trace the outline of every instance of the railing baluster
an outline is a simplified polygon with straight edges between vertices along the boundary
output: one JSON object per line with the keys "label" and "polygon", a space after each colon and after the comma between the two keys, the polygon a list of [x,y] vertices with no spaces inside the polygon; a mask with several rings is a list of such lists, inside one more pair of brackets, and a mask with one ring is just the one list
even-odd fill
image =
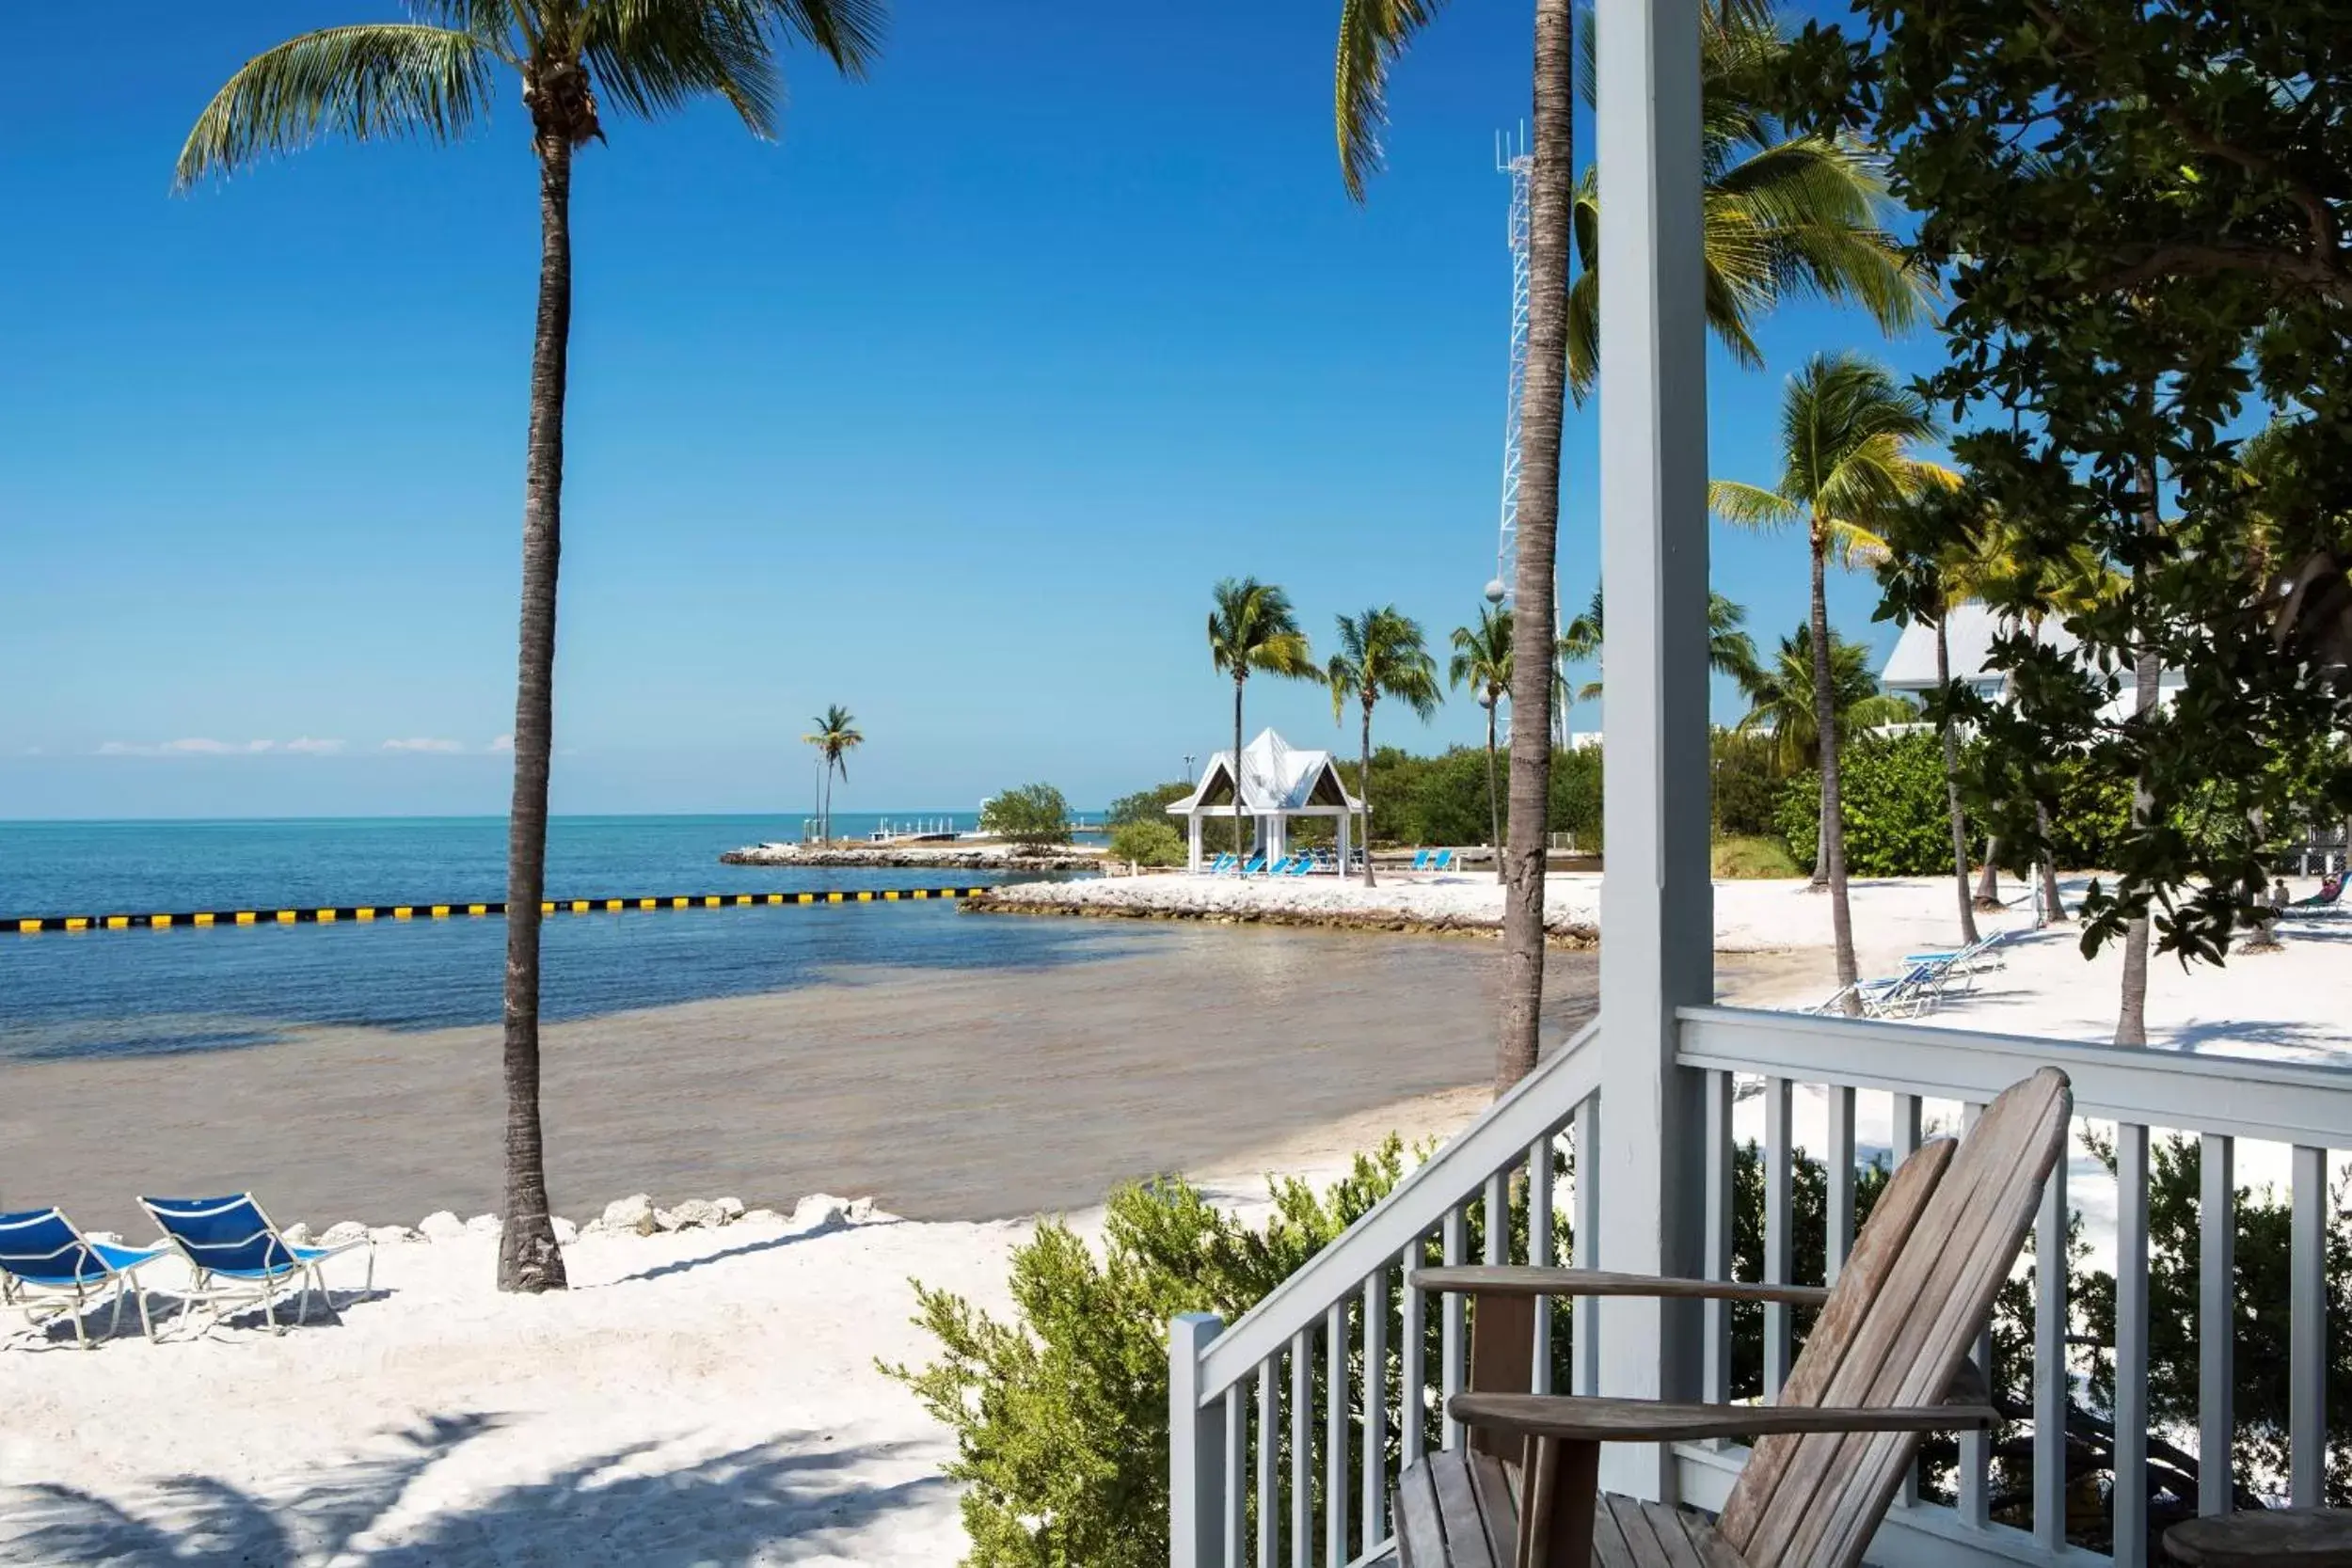
{"label": "railing baluster", "polygon": [[2328,1345],[2327,1235],[2327,1149],[2296,1146],[2292,1154],[2292,1207],[2290,1434],[2290,1503],[2298,1508],[2321,1506],[2325,1500],[2327,1422],[2325,1385]]}
{"label": "railing baluster", "polygon": [[[1553,1136],[1548,1135],[1530,1147],[1527,1158],[1529,1206],[1527,1262],[1534,1267],[1548,1267],[1553,1263]],[[1549,1298],[1538,1296],[1534,1305],[1534,1340],[1531,1370],[1531,1392],[1548,1395],[1552,1389],[1551,1366],[1552,1339]]]}
{"label": "railing baluster", "polygon": [[2147,1561],[2148,1501],[2145,1484],[2149,1414],[2147,1391],[2149,1321],[2149,1132],[2145,1125],[2120,1123],[2116,1129],[2117,1212],[2115,1278],[2117,1282],[2114,1417],[2113,1554],[2118,1568],[2143,1568]]}
{"label": "railing baluster", "polygon": [[[1705,1218],[1703,1272],[1708,1279],[1728,1280],[1732,1272],[1733,1232],[1733,1114],[1735,1084],[1731,1072],[1710,1069],[1705,1080]],[[1730,1396],[1730,1304],[1710,1299],[1702,1306],[1704,1337],[1702,1398],[1708,1402],[1728,1402]]]}
{"label": "railing baluster", "polygon": [[1406,1247],[1401,1265],[1400,1422],[1401,1463],[1407,1469],[1424,1456],[1426,1424],[1425,1295],[1412,1285],[1410,1275],[1422,1266],[1425,1238],[1418,1238]]}
{"label": "railing baluster", "polygon": [[[1892,1096],[1890,1132],[1890,1168],[1898,1167],[1918,1148],[1922,1141],[1921,1101],[1918,1096],[1899,1093]],[[1918,1494],[1918,1465],[1915,1459],[1904,1474],[1896,1497],[1896,1506],[1908,1508],[1916,1505]]]}
{"label": "railing baluster", "polygon": [[1291,1371],[1290,1468],[1291,1568],[1311,1568],[1312,1528],[1312,1450],[1313,1447],[1312,1386],[1313,1330],[1308,1327],[1294,1334],[1290,1353]]}
{"label": "railing baluster", "polygon": [[1257,1540],[1257,1568],[1278,1568],[1278,1530],[1280,1508],[1277,1462],[1279,1448],[1278,1378],[1279,1358],[1277,1354],[1261,1364],[1259,1370],[1256,1470]]}
{"label": "railing baluster", "polygon": [[2065,1351],[2068,1318],[2068,1213],[2066,1189],[2067,1162],[2062,1149],[2043,1187],[2034,1234],[2033,1486],[2033,1532],[2044,1549],[2056,1554],[2065,1546],[2067,1477],[2065,1422],[2070,1390]]}
{"label": "railing baluster", "polygon": [[1361,1465],[1362,1541],[1365,1551],[1386,1536],[1387,1344],[1388,1294],[1385,1266],[1367,1276],[1363,1289],[1363,1444]]}
{"label": "railing baluster", "polygon": [[[1597,1266],[1600,1192],[1598,1163],[1600,1103],[1597,1092],[1577,1104],[1573,1118],[1575,1157],[1574,1214],[1571,1266],[1590,1271]],[[1573,1298],[1571,1323],[1572,1343],[1571,1392],[1579,1396],[1597,1393],[1599,1359],[1597,1302],[1592,1296]]]}
{"label": "railing baluster", "polygon": [[1221,1551],[1216,1560],[1219,1568],[1243,1568],[1245,1545],[1247,1509],[1246,1460],[1244,1449],[1248,1428],[1248,1411],[1241,1384],[1228,1388],[1223,1398],[1225,1442],[1225,1483]]}
{"label": "railing baluster", "polygon": [[[1959,1437],[1956,1513],[1960,1524],[1981,1530],[1989,1526],[1989,1477],[1990,1433],[1965,1431]],[[1989,1319],[1972,1353],[1989,1385],[1994,1373]],[[1975,1129],[1985,1108],[1982,1103],[1965,1102],[1963,1108],[1963,1137]]]}
{"label": "railing baluster", "polygon": [[2234,1139],[2209,1133],[2201,1136],[2199,1365],[2200,1369],[2198,1509],[2201,1515],[2223,1514],[2233,1510],[2234,1227]]}
{"label": "railing baluster", "polygon": [[[1464,1429],[1451,1417],[1450,1401],[1463,1389],[1466,1349],[1466,1299],[1461,1292],[1447,1292],[1442,1299],[1439,1383],[1442,1416],[1441,1446],[1449,1451],[1460,1446]],[[1457,1204],[1447,1212],[1442,1229],[1442,1260],[1449,1267],[1463,1264],[1467,1250],[1467,1212],[1464,1204]]]}
{"label": "railing baluster", "polygon": [[[1764,1283],[1791,1283],[1793,1252],[1791,1215],[1791,1083],[1786,1078],[1771,1077],[1766,1080],[1765,1216]],[[1790,1311],[1784,1304],[1767,1304],[1763,1308],[1763,1395],[1768,1403],[1777,1399],[1790,1365]]]}
{"label": "railing baluster", "polygon": [[1855,1163],[1854,1133],[1855,1090],[1850,1086],[1831,1085],[1826,1087],[1827,1133],[1824,1283],[1834,1284],[1851,1252],[1855,1229]]}
{"label": "railing baluster", "polygon": [[1489,1175],[1485,1182],[1483,1216],[1483,1261],[1490,1266],[1509,1263],[1509,1216],[1507,1194],[1507,1170]]}
{"label": "railing baluster", "polygon": [[1349,1449],[1348,1305],[1344,1297],[1327,1310],[1326,1323],[1325,1532],[1327,1568],[1343,1568],[1348,1560],[1347,1545],[1351,1488],[1347,1469]]}

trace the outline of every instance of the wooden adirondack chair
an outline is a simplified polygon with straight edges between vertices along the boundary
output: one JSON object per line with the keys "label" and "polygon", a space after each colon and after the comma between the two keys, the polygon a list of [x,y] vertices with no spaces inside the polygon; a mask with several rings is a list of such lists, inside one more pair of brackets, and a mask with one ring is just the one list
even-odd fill
{"label": "wooden adirondack chair", "polygon": [[[1448,1413],[1471,1430],[1470,1443],[1427,1458],[1402,1475],[1392,1503],[1401,1568],[1848,1568],[1859,1562],[1926,1431],[1989,1428],[1995,1417],[1967,1355],[2030,1228],[2042,1184],[2064,1149],[2073,1101],[2065,1074],[2046,1068],[1998,1096],[1964,1141],[1932,1139],[1903,1163],[1880,1196],[1833,1289],[1735,1284],[1566,1270],[1474,1266],[1416,1271],[1415,1288],[1472,1296],[1471,1390],[1451,1400]],[[1498,1391],[1528,1389],[1535,1296],[1626,1295],[1819,1305],[1821,1313],[1774,1405],[1689,1404]],[[1597,1464],[1602,1442],[1664,1443],[1745,1435],[1759,1438],[1719,1518],[1597,1493]]]}

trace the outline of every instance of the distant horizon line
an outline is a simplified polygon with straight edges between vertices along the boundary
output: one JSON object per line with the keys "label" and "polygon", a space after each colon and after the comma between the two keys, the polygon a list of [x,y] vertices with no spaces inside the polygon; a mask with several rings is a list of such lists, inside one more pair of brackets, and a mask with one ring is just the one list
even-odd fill
{"label": "distant horizon line", "polygon": [[[76,816],[0,817],[0,828],[63,826],[173,826],[187,827],[273,824],[323,824],[371,822],[432,823],[480,823],[507,821],[508,814],[377,814],[302,816]],[[814,820],[818,814],[805,811],[685,811],[677,812],[550,813],[549,821],[735,820]],[[889,818],[940,816],[977,818],[977,807],[913,807],[834,812],[834,820],[869,816]],[[1105,807],[1073,807],[1074,816],[1101,816]]]}

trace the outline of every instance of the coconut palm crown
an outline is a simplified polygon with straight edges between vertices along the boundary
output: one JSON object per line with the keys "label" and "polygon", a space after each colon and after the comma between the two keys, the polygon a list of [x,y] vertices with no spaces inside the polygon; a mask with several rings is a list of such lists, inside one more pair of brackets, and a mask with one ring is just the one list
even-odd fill
{"label": "coconut palm crown", "polygon": [[570,203],[574,153],[605,138],[612,117],[660,118],[707,96],[723,100],[756,136],[772,138],[781,91],[775,55],[784,40],[810,42],[846,74],[861,75],[880,46],[882,0],[410,0],[410,20],[325,27],[294,37],[248,59],[201,110],[177,159],[181,188],[304,148],[320,139],[458,141],[488,116],[501,79],[511,79],[528,119],[542,230],[529,403],[516,694],[509,831],[502,1069],[506,1096],[505,1178],[497,1283],[504,1291],[562,1289],[567,1279],[548,1212],[539,1099],[540,936],[550,762],[564,406],[572,300]]}
{"label": "coconut palm crown", "polygon": [[817,749],[823,783],[823,798],[820,809],[820,838],[831,842],[830,798],[833,778],[836,771],[845,784],[847,779],[846,755],[866,738],[855,727],[854,716],[845,706],[831,704],[824,714],[812,721],[817,728],[801,738]]}
{"label": "coconut palm crown", "polygon": [[1207,619],[1207,635],[1214,669],[1233,680],[1232,820],[1235,852],[1243,851],[1242,822],[1245,816],[1242,791],[1244,689],[1250,673],[1260,672],[1295,679],[1317,679],[1324,673],[1313,663],[1310,641],[1299,628],[1287,594],[1280,587],[1247,578],[1220,579],[1213,588],[1213,608]]}
{"label": "coconut palm crown", "polygon": [[[1451,633],[1452,657],[1447,673],[1451,686],[1470,688],[1486,714],[1486,759],[1491,830],[1499,859],[1502,845],[1501,806],[1496,776],[1497,716],[1502,704],[1510,698],[1516,665],[1514,613],[1510,609],[1491,606],[1483,608],[1475,626],[1458,626]],[[1504,879],[1502,869],[1498,865],[1498,880]]]}

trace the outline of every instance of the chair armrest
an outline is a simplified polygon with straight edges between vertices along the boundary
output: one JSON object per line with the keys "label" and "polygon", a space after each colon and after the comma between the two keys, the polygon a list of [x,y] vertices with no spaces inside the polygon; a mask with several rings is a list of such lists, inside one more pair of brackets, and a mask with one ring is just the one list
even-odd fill
{"label": "chair armrest", "polygon": [[1830,1292],[1826,1288],[1784,1284],[1756,1284],[1666,1277],[1598,1271],[1501,1265],[1464,1265],[1411,1270],[1407,1283],[1423,1291],[1532,1296],[1624,1296],[1661,1299],[1712,1299],[1819,1307],[1827,1302]]}
{"label": "chair armrest", "polygon": [[1673,1442],[1782,1433],[1989,1430],[1996,1414],[1985,1405],[1839,1407],[1673,1403],[1617,1398],[1464,1393],[1447,1402],[1447,1415],[1470,1426],[1523,1435],[1583,1442]]}

